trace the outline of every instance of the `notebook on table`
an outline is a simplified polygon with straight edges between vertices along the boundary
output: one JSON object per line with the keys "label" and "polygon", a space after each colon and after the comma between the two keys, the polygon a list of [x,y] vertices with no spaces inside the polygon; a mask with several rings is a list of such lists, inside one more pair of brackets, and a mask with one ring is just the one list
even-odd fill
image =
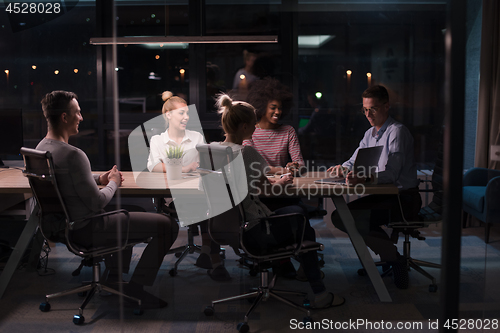
{"label": "notebook on table", "polygon": [[[355,172],[360,173],[365,176],[369,176],[371,174],[376,170],[383,148],[383,146],[377,146],[375,147],[363,148],[359,149],[354,163],[354,168]],[[314,182],[320,184],[343,185],[347,185],[345,177],[332,177],[317,180]]]}

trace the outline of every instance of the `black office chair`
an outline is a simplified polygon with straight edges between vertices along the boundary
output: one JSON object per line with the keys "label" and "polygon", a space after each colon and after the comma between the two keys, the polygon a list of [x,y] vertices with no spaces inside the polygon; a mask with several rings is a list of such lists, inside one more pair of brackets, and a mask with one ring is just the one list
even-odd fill
{"label": "black office chair", "polygon": [[[440,264],[433,263],[417,259],[411,258],[411,246],[410,237],[415,238],[418,240],[425,240],[426,238],[420,235],[419,229],[426,228],[434,224],[442,223],[442,217],[440,212],[434,205],[430,204],[429,206],[426,206],[421,209],[419,215],[419,220],[415,221],[409,221],[405,219],[402,213],[403,221],[401,222],[388,223],[388,227],[392,228],[393,239],[397,239],[399,233],[403,234],[405,238],[403,244],[403,256],[406,260],[407,268],[411,268],[415,270],[432,281],[429,287],[429,292],[435,292],[438,290],[436,279],[421,267],[441,268]],[[384,272],[385,275],[392,271],[392,266],[390,269]],[[383,265],[383,263],[377,263],[377,265]],[[400,202],[400,204],[401,213],[402,211]]]}
{"label": "black office chair", "polygon": [[[83,324],[85,320],[83,313],[84,309],[95,293],[103,290],[107,292],[125,297],[137,302],[139,307],[134,310],[135,315],[142,315],[141,300],[126,295],[100,283],[100,263],[105,255],[121,251],[127,247],[143,242],[128,243],[128,229],[129,215],[126,210],[118,210],[95,215],[91,218],[74,221],[70,218],[57,184],[51,153],[22,147],[21,152],[24,159],[25,169],[23,173],[28,179],[39,208],[39,229],[46,240],[64,243],[69,251],[82,258],[83,264],[93,266],[93,280],[88,284],[57,293],[46,295],[46,300],[40,304],[40,311],[45,312],[50,311],[50,299],[61,296],[79,293],[87,295],[79,309],[79,314],[73,316],[73,322],[77,325]],[[70,231],[79,225],[92,219],[114,214],[124,214],[126,218],[123,224],[123,230],[127,230],[127,236],[120,247],[112,244],[108,246],[89,248],[84,247],[72,241]]]}
{"label": "black office chair", "polygon": [[[441,268],[440,264],[433,263],[417,259],[411,257],[411,244],[410,237],[422,241],[427,238],[421,235],[419,230],[442,222],[442,166],[438,161],[435,166],[431,181],[432,185],[432,189],[419,189],[419,192],[429,192],[433,193],[433,200],[426,206],[421,208],[418,216],[418,220],[412,221],[407,220],[404,215],[400,199],[398,194],[399,211],[402,217],[402,221],[391,222],[387,224],[387,227],[392,228],[391,238],[396,244],[400,233],[404,235],[403,250],[403,257],[406,259],[407,270],[414,269],[432,281],[428,288],[429,292],[436,292],[438,288],[435,277],[431,275],[421,267]],[[383,277],[393,272],[393,267],[389,268],[389,264],[385,262],[377,262],[376,265],[383,267]],[[359,275],[366,275],[364,268],[357,271]],[[421,183],[429,181],[421,180]]]}
{"label": "black office chair", "polygon": [[[260,275],[260,284],[256,291],[213,301],[211,305],[206,307],[204,311],[205,315],[210,316],[214,314],[216,304],[233,300],[248,299],[255,299],[252,305],[246,314],[243,321],[237,327],[240,332],[249,332],[248,317],[260,302],[272,297],[280,301],[306,313],[304,320],[311,321],[308,300],[303,301],[305,306],[301,306],[285,298],[281,297],[278,293],[292,294],[306,297],[307,293],[274,289],[276,281],[276,274],[270,281],[268,269],[273,261],[294,257],[304,252],[323,249],[323,244],[303,240],[303,234],[306,220],[304,216],[300,214],[275,215],[254,221],[246,221],[242,204],[241,187],[237,188],[237,179],[247,181],[242,164],[234,163],[232,148],[214,145],[198,145],[197,148],[200,154],[200,173],[209,208],[209,232],[214,241],[222,245],[230,245],[238,256],[253,262]],[[277,245],[276,241],[270,233],[266,232],[267,228],[272,228],[283,222],[287,225],[292,226],[293,234],[285,244]],[[266,245],[262,246],[263,238],[269,241]],[[256,247],[256,238],[261,245]]]}
{"label": "black office chair", "polygon": [[438,142],[438,154],[436,159],[432,176],[430,180],[421,180],[421,183],[431,183],[431,188],[419,189],[419,192],[433,193],[432,201],[426,206],[420,209],[418,220],[414,221],[408,221],[404,216],[401,203],[398,196],[400,210],[403,221],[390,223],[388,226],[393,229],[393,234],[392,238],[397,240],[399,233],[403,234],[405,238],[403,245],[403,256],[406,260],[408,269],[412,268],[432,281],[429,287],[429,292],[436,292],[438,288],[435,278],[421,267],[441,268],[440,264],[433,263],[412,258],[410,253],[411,248],[410,237],[425,241],[425,237],[421,236],[419,229],[427,228],[431,225],[437,224],[442,222],[443,195],[443,142]]}

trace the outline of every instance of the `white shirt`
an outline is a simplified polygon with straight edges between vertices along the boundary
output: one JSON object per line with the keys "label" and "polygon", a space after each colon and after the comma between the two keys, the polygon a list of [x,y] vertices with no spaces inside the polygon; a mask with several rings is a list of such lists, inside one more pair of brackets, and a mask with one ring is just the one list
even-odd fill
{"label": "white shirt", "polygon": [[166,152],[169,147],[174,147],[181,146],[184,150],[182,165],[185,166],[199,160],[198,152],[196,150],[196,145],[205,143],[203,135],[197,131],[185,130],[185,134],[180,145],[179,145],[169,137],[168,130],[158,135],[153,136],[150,141],[150,152],[147,164],[148,170],[151,172],[158,163],[164,162],[167,158]]}

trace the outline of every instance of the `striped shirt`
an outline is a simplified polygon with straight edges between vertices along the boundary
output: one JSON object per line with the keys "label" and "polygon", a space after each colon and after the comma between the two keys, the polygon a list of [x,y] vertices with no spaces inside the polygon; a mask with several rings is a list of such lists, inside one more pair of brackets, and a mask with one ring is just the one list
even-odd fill
{"label": "striped shirt", "polygon": [[290,161],[297,162],[301,165],[304,165],[304,161],[300,149],[298,138],[294,128],[289,125],[281,125],[275,129],[262,129],[258,127],[256,128],[251,140],[245,140],[242,145],[254,147],[264,158],[269,165],[275,167],[283,167]]}

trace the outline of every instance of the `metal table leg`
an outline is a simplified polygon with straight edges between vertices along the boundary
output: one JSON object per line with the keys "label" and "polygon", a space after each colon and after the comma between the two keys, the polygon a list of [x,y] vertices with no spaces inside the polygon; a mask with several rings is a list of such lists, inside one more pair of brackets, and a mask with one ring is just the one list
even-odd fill
{"label": "metal table leg", "polygon": [[362,237],[359,233],[357,229],[352,215],[343,197],[344,196],[333,196],[332,199],[349,236],[357,254],[373,285],[379,297],[382,302],[393,302],[371,256],[365,243]]}
{"label": "metal table leg", "polygon": [[35,206],[19,239],[0,277],[0,298],[2,297],[11,279],[21,260],[23,255],[27,248],[33,236],[37,229],[38,223],[38,219],[37,215],[39,207]]}

